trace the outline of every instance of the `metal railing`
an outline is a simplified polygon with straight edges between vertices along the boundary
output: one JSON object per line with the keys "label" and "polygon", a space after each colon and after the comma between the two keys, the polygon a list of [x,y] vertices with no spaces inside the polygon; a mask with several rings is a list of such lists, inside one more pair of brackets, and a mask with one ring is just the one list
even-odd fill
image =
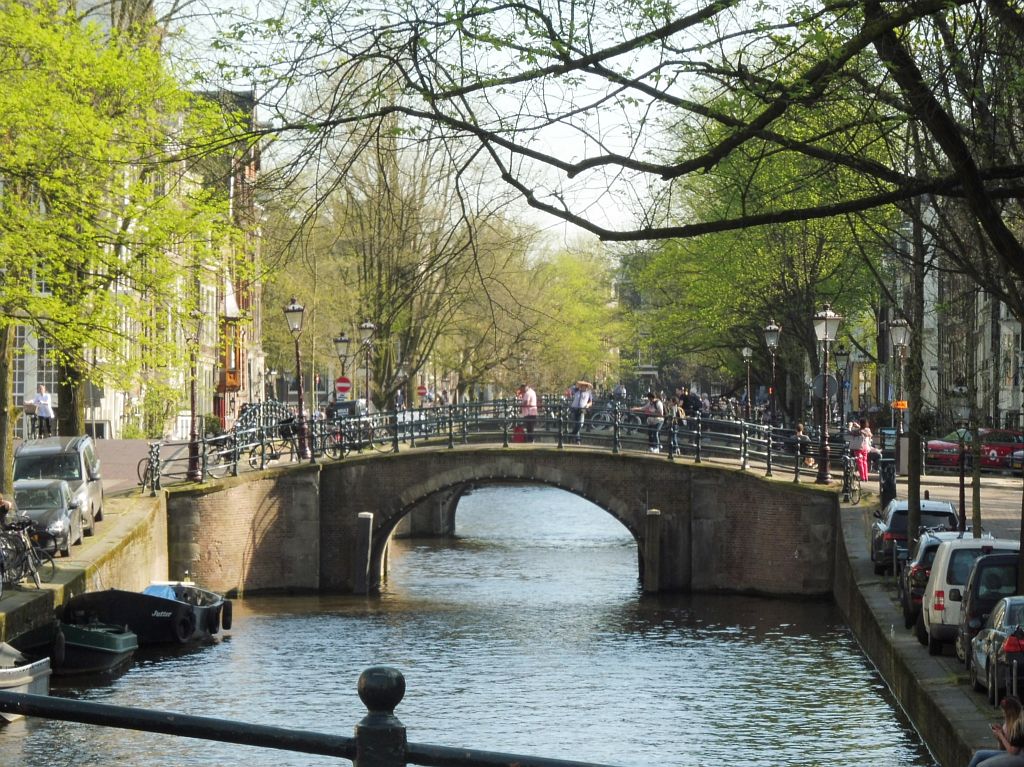
{"label": "metal railing", "polygon": [[[792,431],[759,423],[695,416],[648,425],[641,414],[616,402],[589,412],[577,431],[567,404],[558,402],[543,403],[530,433],[515,400],[498,400],[340,417],[307,423],[312,460],[340,460],[352,453],[390,453],[412,448],[496,444],[506,447],[521,444],[572,446],[606,450],[617,454],[624,451],[653,452],[667,460],[689,459],[696,463],[715,461],[737,463],[746,470],[758,463],[769,477],[779,465],[787,467],[796,482],[817,470],[802,466],[799,444]],[[204,479],[237,476],[241,471],[263,469],[273,464],[299,460],[298,437],[293,421],[239,427],[223,435],[201,437],[198,452],[198,474]],[[154,493],[164,484],[188,479],[189,442],[153,442],[147,459],[139,464],[139,482]],[[846,443],[841,433],[830,436],[834,475],[840,479]],[[811,457],[817,457],[818,443],[814,438],[808,448]]]}
{"label": "metal railing", "polygon": [[363,671],[358,680],[358,694],[369,713],[355,725],[355,737],[349,737],[213,718],[39,695],[0,691],[0,710],[6,713],[239,744],[259,747],[330,756],[351,760],[356,767],[402,767],[408,763],[432,767],[602,767],[596,763],[555,759],[406,742],[406,727],[393,713],[405,694],[405,679],[399,670],[378,665]]}

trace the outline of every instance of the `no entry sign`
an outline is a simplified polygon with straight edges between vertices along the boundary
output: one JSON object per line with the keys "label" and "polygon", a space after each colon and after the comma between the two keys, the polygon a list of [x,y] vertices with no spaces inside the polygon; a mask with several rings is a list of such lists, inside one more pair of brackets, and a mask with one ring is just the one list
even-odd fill
{"label": "no entry sign", "polygon": [[417,387],[416,391],[418,396],[422,397],[427,394],[427,387],[421,384]]}
{"label": "no entry sign", "polygon": [[352,385],[351,381],[348,377],[340,376],[335,381],[335,391],[337,395],[342,396],[346,395],[351,391]]}

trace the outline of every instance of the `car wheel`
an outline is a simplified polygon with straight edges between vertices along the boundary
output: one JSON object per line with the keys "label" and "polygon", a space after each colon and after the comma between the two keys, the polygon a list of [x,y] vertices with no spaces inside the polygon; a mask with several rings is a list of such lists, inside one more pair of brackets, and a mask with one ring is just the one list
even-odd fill
{"label": "car wheel", "polygon": [[988,688],[988,702],[992,705],[998,707],[999,699],[999,693],[997,676],[996,671],[996,664],[994,663],[989,665],[987,670]]}
{"label": "car wheel", "polygon": [[968,666],[968,670],[970,685],[975,692],[982,692],[985,688],[985,686],[979,677],[977,664],[969,661]]}
{"label": "car wheel", "polygon": [[[59,552],[61,557],[70,557],[70,543],[66,542],[65,541],[65,545],[59,548]],[[67,540],[70,541],[70,534]]]}
{"label": "car wheel", "polygon": [[94,528],[95,526],[93,513],[90,511],[88,518],[89,525],[86,525],[87,518],[85,514],[83,514],[82,525],[83,532],[86,537],[91,537],[94,533]]}
{"label": "car wheel", "polygon": [[943,647],[943,643],[942,641],[932,637],[929,633],[927,636],[927,646],[929,655],[938,655],[942,654]]}
{"label": "car wheel", "polygon": [[923,613],[919,612],[915,622],[914,633],[920,644],[927,645],[928,641],[927,633],[923,621]]}
{"label": "car wheel", "polygon": [[904,601],[902,609],[904,620],[904,627],[907,629],[912,629],[916,622],[915,617]]}
{"label": "car wheel", "polygon": [[954,641],[954,651],[957,659],[966,665],[967,661],[967,656],[963,644],[962,638],[959,631],[956,638]]}

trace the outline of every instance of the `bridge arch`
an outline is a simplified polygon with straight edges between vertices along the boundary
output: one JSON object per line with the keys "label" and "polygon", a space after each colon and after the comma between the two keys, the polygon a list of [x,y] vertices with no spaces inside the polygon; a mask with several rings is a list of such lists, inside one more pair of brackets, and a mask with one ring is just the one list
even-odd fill
{"label": "bridge arch", "polygon": [[[478,483],[527,482],[554,487],[576,494],[603,509],[627,528],[637,542],[640,576],[648,590],[708,590],[800,594],[830,594],[838,503],[833,493],[821,493],[808,486],[771,482],[736,468],[670,461],[644,456],[541,446],[514,450],[497,447],[463,447],[452,450],[410,451],[325,465],[321,471],[321,587],[348,592],[360,578],[352,570],[356,555],[350,544],[358,539],[356,520],[361,512],[371,514],[367,580],[370,591],[379,588],[387,541],[401,519],[425,499]],[[644,572],[657,560],[656,580],[649,583]],[[651,509],[660,512],[652,526]]]}

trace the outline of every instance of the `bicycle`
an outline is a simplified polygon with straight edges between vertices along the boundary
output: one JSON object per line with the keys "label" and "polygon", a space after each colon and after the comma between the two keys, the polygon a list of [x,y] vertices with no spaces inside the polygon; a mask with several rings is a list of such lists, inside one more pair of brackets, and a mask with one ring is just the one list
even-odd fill
{"label": "bicycle", "polygon": [[18,583],[26,577],[31,576],[36,587],[41,589],[41,583],[51,583],[56,574],[56,565],[52,556],[45,549],[34,546],[29,531],[32,526],[32,521],[26,517],[20,517],[8,524],[4,524],[0,533],[0,597],[4,586],[11,586]]}
{"label": "bicycle", "polygon": [[861,495],[861,482],[856,457],[849,454],[843,454],[843,486],[844,494],[848,494],[849,502],[855,505],[860,503]]}

